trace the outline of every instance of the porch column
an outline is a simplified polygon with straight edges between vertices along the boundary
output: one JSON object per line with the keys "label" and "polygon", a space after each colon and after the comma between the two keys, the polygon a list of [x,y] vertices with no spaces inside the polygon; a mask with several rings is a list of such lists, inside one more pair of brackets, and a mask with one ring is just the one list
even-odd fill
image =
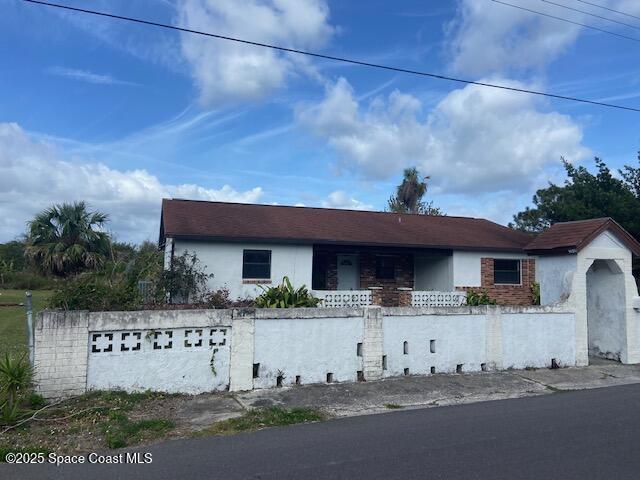
{"label": "porch column", "polygon": [[413,288],[405,287],[397,287],[398,293],[398,307],[412,307],[412,294]]}
{"label": "porch column", "polygon": [[376,286],[374,287],[368,287],[368,288],[371,292],[371,305],[376,306],[382,306],[383,300],[382,293],[383,287]]}

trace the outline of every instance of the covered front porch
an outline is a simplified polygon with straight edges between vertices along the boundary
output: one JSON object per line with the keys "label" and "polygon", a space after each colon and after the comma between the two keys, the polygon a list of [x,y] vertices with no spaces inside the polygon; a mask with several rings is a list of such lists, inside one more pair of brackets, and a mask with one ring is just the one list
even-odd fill
{"label": "covered front porch", "polygon": [[466,293],[454,290],[453,277],[453,255],[451,250],[383,247],[315,245],[313,253],[312,288],[316,296],[323,299],[325,307],[364,306],[375,304],[386,306],[458,306],[465,303]]}

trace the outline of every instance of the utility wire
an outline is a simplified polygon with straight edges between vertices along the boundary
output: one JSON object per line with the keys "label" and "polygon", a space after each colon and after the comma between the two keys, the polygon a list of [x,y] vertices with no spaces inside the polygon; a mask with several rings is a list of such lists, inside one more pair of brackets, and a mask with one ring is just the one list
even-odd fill
{"label": "utility wire", "polygon": [[553,98],[636,112],[640,112],[640,108],[638,108],[561,95],[491,83],[467,80],[433,73],[389,66],[351,59],[322,54],[274,45],[246,40],[227,36],[195,30],[157,22],[103,12],[62,5],[39,0],[21,0],[24,2],[58,8],[71,11],[127,21],[157,27],[170,29],[254,46],[262,47],[284,52],[297,54],[368,67],[449,81],[486,87]]}
{"label": "utility wire", "polygon": [[575,0],[581,3],[585,4],[599,8],[615,13],[640,20],[640,16],[633,15],[622,11],[617,10],[598,4],[594,3],[584,0]]}
{"label": "utility wire", "polygon": [[[628,36],[590,25],[560,17],[549,14],[517,5],[500,0],[491,0],[492,2],[515,8],[539,15],[572,24],[587,28],[629,40],[637,42],[640,42],[640,38]],[[33,1],[31,0],[23,0],[26,1]]]}
{"label": "utility wire", "polygon": [[639,26],[623,22],[607,17],[599,15],[583,10],[579,9],[566,5],[558,3],[548,0],[539,0],[548,4],[576,12],[587,15],[607,21],[635,29],[640,30]]}

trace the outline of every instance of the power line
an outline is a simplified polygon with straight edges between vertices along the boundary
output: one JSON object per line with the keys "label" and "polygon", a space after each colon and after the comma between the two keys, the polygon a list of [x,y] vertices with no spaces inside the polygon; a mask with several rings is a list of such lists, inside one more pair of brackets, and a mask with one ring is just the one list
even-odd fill
{"label": "power line", "polygon": [[583,10],[548,0],[539,0],[545,3],[549,4],[572,11],[587,15],[607,21],[635,29],[640,30],[638,26],[623,22],[607,17],[599,15]]}
{"label": "power line", "polygon": [[[615,36],[636,42],[640,42],[640,38],[628,36],[590,25],[560,17],[549,14],[517,5],[500,0],[491,0],[492,2],[515,8],[539,15],[572,24]],[[26,1],[33,1],[31,0],[23,0]]]}
{"label": "power line", "polygon": [[617,10],[598,4],[594,3],[584,0],[575,0],[582,3],[609,11],[632,18],[634,18],[640,20],[640,16],[633,15],[622,11]]}
{"label": "power line", "polygon": [[223,40],[286,52],[368,67],[449,81],[454,82],[535,95],[558,99],[583,103],[636,112],[640,112],[640,108],[632,107],[561,95],[491,83],[467,80],[433,73],[396,67],[322,54],[242,39],[206,32],[176,26],[142,19],[58,4],[37,0],[21,0],[24,2],[58,8],[71,11],[99,16],[178,31],[210,37]]}

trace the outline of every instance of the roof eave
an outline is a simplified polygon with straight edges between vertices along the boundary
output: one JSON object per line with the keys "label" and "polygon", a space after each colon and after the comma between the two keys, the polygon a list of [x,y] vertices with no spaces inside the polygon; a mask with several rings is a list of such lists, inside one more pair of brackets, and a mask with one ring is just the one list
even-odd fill
{"label": "roof eave", "polygon": [[197,241],[231,242],[235,243],[244,242],[279,244],[333,245],[338,246],[359,246],[401,248],[426,249],[457,250],[466,251],[507,252],[510,253],[525,253],[524,247],[475,246],[453,245],[419,244],[414,244],[375,242],[369,242],[347,241],[327,239],[292,238],[262,237],[224,236],[179,234],[166,232],[165,236],[180,240]]}

